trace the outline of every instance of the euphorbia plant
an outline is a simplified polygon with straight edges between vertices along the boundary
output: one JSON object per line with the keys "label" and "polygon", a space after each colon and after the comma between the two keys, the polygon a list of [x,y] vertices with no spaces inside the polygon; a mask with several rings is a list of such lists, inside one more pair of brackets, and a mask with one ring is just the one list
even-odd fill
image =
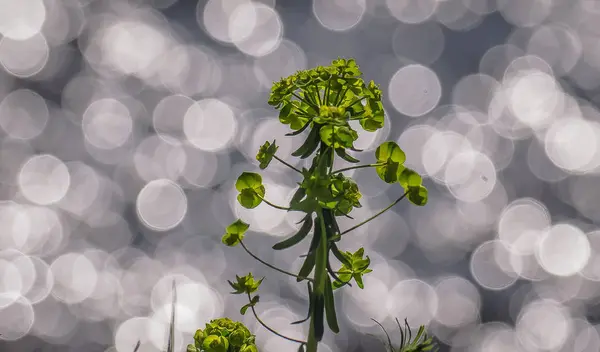
{"label": "euphorbia plant", "polygon": [[[221,242],[229,246],[241,245],[250,255],[264,264],[282,273],[296,277],[298,282],[306,281],[309,299],[308,317],[295,323],[309,322],[309,332],[306,341],[285,337],[267,326],[259,319],[255,311],[259,298],[255,293],[264,278],[256,281],[251,274],[236,278],[236,282],[229,282],[236,294],[245,294],[249,302],[240,309],[243,315],[250,308],[260,323],[277,335],[299,343],[299,351],[315,352],[324,334],[326,319],[329,329],[335,333],[339,332],[335,308],[333,291],[346,285],[351,286],[352,279],[362,289],[364,275],[371,272],[369,255],[364,256],[364,248],[358,248],[354,252],[341,250],[338,246],[344,235],[382,214],[405,197],[415,205],[424,206],[427,201],[427,191],[419,174],[403,165],[406,157],[401,148],[393,141],[383,142],[375,151],[377,162],[373,164],[352,166],[338,170],[333,170],[334,160],[336,156],[350,163],[360,163],[348,151],[361,152],[354,145],[359,133],[350,126],[349,121],[358,121],[364,131],[373,132],[384,126],[384,114],[380,88],[372,81],[366,84],[354,59],[337,59],[329,66],[300,71],[273,84],[268,104],[279,110],[279,121],[289,126],[292,131],[285,136],[297,136],[308,130],[308,135],[304,142],[292,155],[304,159],[312,157],[310,168],[297,169],[276,155],[278,148],[275,141],[263,143],[256,157],[261,170],[267,168],[274,158],[299,174],[298,188],[287,207],[276,205],[265,199],[265,188],[260,174],[243,171],[234,185],[239,193],[236,200],[245,208],[253,209],[263,202],[278,209],[305,213],[298,233],[272,246],[273,250],[284,250],[296,245],[312,234],[308,250],[298,274],[290,273],[263,261],[248,250],[242,240],[250,225],[239,219],[227,227]],[[385,183],[399,183],[405,192],[392,204],[366,220],[344,231],[340,230],[336,218],[342,216],[349,217],[354,208],[361,207],[359,187],[352,179],[344,175],[344,171],[371,166]],[[336,271],[331,268],[330,253],[339,261],[342,267]]]}

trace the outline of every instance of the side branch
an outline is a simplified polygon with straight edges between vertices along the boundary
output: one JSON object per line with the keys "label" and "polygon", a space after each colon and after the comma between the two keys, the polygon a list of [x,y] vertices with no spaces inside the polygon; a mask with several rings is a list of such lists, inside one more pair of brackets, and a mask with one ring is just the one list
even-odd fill
{"label": "side branch", "polygon": [[301,174],[303,173],[298,169],[286,162],[282,159],[274,155],[273,157],[277,160],[291,169]]}
{"label": "side branch", "polygon": [[393,207],[395,205],[398,203],[408,195],[408,192],[405,192],[401,197],[396,200],[391,204],[374,215],[358,224],[340,233],[340,235],[342,235],[352,231],[374,219]]}
{"label": "side branch", "polygon": [[[244,250],[252,257],[256,260],[270,268],[279,272],[296,278],[301,278],[298,275],[292,273],[279,268],[262,260],[250,251],[248,249],[245,245],[241,239],[240,243]],[[308,278],[303,278],[301,279],[307,280],[312,282],[314,280],[311,278],[306,277]]]}
{"label": "side branch", "polygon": [[[305,341],[299,340],[285,336],[279,333],[271,328],[262,321],[258,316],[253,305],[250,306],[250,307],[256,320],[266,329],[272,333],[280,337],[293,342],[299,343],[303,345],[307,345]],[[250,302],[252,301],[250,296],[248,293],[247,295]]]}

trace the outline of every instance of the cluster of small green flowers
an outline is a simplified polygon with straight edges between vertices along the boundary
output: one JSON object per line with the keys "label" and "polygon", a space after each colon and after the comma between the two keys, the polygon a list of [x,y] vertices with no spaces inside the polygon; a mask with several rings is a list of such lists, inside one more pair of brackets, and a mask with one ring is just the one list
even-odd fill
{"label": "cluster of small green flowers", "polygon": [[220,318],[209,321],[204,330],[198,329],[194,336],[194,344],[187,345],[187,352],[258,352],[255,342],[255,337],[242,323],[233,321],[228,318]]}
{"label": "cluster of small green flowers", "polygon": [[[333,144],[335,148],[351,148],[352,144],[357,138],[356,132],[348,126],[348,120],[357,120],[366,131],[373,132],[383,127],[384,119],[384,113],[381,98],[381,91],[378,85],[371,81],[367,84],[361,79],[362,74],[354,59],[337,58],[330,66],[318,66],[314,68],[297,72],[274,83],[271,92],[268,104],[280,109],[279,119],[282,123],[289,125],[292,130],[301,131],[311,125],[328,126],[332,128],[321,128],[321,139],[329,146]],[[348,136],[338,141],[334,137],[342,134]],[[294,96],[298,100],[291,100]]]}

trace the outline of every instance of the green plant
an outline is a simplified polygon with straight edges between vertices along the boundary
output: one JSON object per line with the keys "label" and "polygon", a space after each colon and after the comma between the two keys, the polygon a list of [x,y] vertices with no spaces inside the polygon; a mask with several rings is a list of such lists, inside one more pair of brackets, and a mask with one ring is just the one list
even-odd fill
{"label": "green plant", "polygon": [[379,325],[384,332],[387,338],[387,345],[385,341],[384,344],[388,349],[389,352],[426,352],[424,351],[434,352],[438,351],[437,345],[433,342],[433,338],[428,336],[425,330],[424,326],[420,326],[414,339],[412,339],[412,333],[409,325],[406,319],[404,329],[402,327],[398,319],[396,317],[396,322],[398,326],[401,337],[400,344],[397,349],[393,347],[390,336],[384,327],[376,320],[372,319],[375,323]]}
{"label": "green plant", "polygon": [[[234,184],[238,192],[237,200],[244,208],[253,209],[263,202],[278,209],[305,213],[298,233],[272,246],[273,250],[284,250],[300,243],[312,232],[312,238],[302,266],[297,274],[280,269],[262,260],[248,250],[243,240],[250,225],[239,219],[227,227],[221,241],[228,246],[240,245],[252,257],[273,269],[307,283],[309,302],[307,318],[293,324],[310,321],[308,338],[305,342],[280,335],[261,321],[255,311],[260,295],[253,295],[258,289],[263,279],[255,280],[251,273],[241,277],[236,275],[236,283],[228,281],[236,294],[245,294],[249,302],[239,310],[242,315],[250,308],[258,322],[274,334],[300,344],[298,351],[316,352],[318,343],[323,337],[325,319],[330,330],[339,333],[333,291],[347,285],[353,280],[360,288],[364,288],[362,276],[371,272],[369,256],[365,256],[362,247],[353,252],[339,250],[338,244],[345,234],[374,219],[405,198],[415,205],[426,205],[428,193],[419,174],[404,165],[406,155],[394,141],[383,142],[375,151],[376,163],[352,166],[333,171],[335,155],[350,163],[360,163],[346,151],[361,152],[353,146],[359,133],[351,127],[349,121],[358,121],[363,130],[373,132],[384,126],[384,114],[380,88],[372,81],[366,84],[355,60],[338,58],[329,66],[300,71],[273,84],[268,104],[279,110],[279,120],[293,131],[285,136],[296,136],[307,130],[308,135],[303,144],[291,155],[303,159],[314,155],[309,168],[298,169],[277,156],[278,147],[275,140],[261,146],[256,157],[261,170],[267,168],[274,158],[300,175],[301,181],[288,206],[284,207],[272,203],[265,198],[266,190],[260,174],[244,171]],[[361,206],[361,194],[357,184],[342,172],[371,166],[385,183],[399,183],[405,191],[394,203],[344,232],[340,230],[336,217],[343,216],[351,218],[350,211]],[[340,270],[332,270],[330,253],[342,264]]]}

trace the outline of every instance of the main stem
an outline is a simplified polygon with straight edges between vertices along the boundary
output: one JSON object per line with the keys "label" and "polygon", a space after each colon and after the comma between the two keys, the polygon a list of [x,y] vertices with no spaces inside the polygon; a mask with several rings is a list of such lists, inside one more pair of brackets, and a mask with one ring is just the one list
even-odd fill
{"label": "main stem", "polygon": [[[325,275],[327,275],[326,269],[327,245],[326,230],[322,210],[319,206],[317,209],[317,221],[319,221],[321,229],[319,244],[317,248],[317,253],[315,266],[314,285],[313,296],[324,295]],[[316,338],[314,329],[315,323],[315,316],[314,312],[311,312],[311,318],[308,338],[307,343],[307,352],[317,352],[318,342]],[[320,315],[322,320],[324,318]]]}
{"label": "main stem", "polygon": [[[328,250],[327,245],[327,233],[322,208],[317,206],[316,212],[320,227],[320,237],[316,255],[313,288],[313,297],[323,296],[324,292],[325,280],[327,273],[326,271]],[[317,352],[318,342],[314,328],[316,323],[315,319],[324,319],[323,314],[319,314],[317,318],[314,311],[315,307],[313,305],[313,311],[311,312],[309,332],[307,343],[307,352]],[[324,157],[324,154],[327,147],[323,143],[321,145],[319,158]],[[333,160],[322,160],[322,162],[327,162],[328,164],[326,169],[330,169],[331,165],[333,164]],[[320,324],[324,324],[324,322],[319,322]]]}

